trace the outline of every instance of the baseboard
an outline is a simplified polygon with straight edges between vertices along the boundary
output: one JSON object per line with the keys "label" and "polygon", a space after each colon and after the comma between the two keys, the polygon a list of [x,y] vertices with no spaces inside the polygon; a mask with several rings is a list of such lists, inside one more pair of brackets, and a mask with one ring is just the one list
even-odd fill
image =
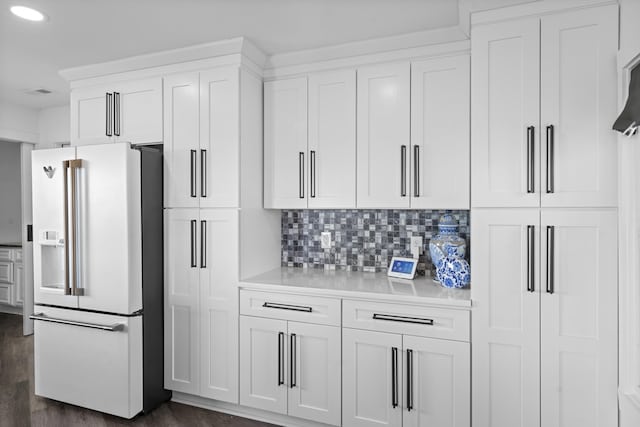
{"label": "baseboard", "polygon": [[11,314],[22,315],[23,313],[23,307],[17,307],[6,305],[0,304],[0,313]]}
{"label": "baseboard", "polygon": [[238,416],[285,427],[329,427],[329,424],[320,423],[280,414],[230,403],[205,398],[197,396],[174,391],[171,401],[188,405]]}

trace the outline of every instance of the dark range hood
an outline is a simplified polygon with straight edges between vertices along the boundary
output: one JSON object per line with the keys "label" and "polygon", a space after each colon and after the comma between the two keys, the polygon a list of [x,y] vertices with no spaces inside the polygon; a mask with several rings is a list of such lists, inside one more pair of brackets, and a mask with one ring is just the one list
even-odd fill
{"label": "dark range hood", "polygon": [[613,129],[623,133],[625,136],[631,136],[635,134],[640,124],[640,65],[636,65],[634,69],[631,71],[631,75],[629,87],[629,92],[626,104],[623,110],[613,125]]}

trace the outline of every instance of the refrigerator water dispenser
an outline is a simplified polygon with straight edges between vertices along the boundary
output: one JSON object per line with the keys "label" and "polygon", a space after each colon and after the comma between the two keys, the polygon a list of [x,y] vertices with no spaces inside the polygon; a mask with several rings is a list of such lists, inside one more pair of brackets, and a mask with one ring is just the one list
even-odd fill
{"label": "refrigerator water dispenser", "polygon": [[64,289],[65,265],[65,257],[64,238],[59,238],[60,234],[55,231],[43,231],[39,242],[41,253],[41,270],[43,280],[41,286],[47,288],[60,289]]}

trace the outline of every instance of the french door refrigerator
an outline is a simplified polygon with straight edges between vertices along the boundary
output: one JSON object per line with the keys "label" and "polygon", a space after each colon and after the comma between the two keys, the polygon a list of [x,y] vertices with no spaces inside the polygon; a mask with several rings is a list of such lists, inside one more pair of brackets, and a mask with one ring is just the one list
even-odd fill
{"label": "french door refrigerator", "polygon": [[32,151],[34,277],[34,354],[35,394],[41,396],[127,418],[150,410],[172,396],[163,386],[163,297],[162,152],[151,148],[134,148],[127,142]]}

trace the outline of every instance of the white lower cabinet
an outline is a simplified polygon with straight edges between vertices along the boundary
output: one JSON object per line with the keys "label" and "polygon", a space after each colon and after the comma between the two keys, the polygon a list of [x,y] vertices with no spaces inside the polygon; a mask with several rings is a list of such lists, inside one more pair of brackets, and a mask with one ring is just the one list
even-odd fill
{"label": "white lower cabinet", "polygon": [[473,285],[471,289],[475,308],[473,319],[473,427],[561,427],[617,426],[617,213],[614,209],[478,209],[471,214],[474,235],[472,251]]}
{"label": "white lower cabinet", "polygon": [[[341,346],[339,325],[316,324],[284,319],[298,318],[302,320],[313,320],[313,298],[309,297],[310,303],[302,306],[297,298],[294,302],[286,295],[248,291],[241,291],[240,342],[240,404],[252,407],[337,426],[341,424]],[[262,293],[264,297],[264,317],[244,315],[253,313],[251,305]]]}
{"label": "white lower cabinet", "polygon": [[[412,306],[344,301],[344,325],[364,325],[363,318],[368,314],[371,320],[369,330],[343,328],[343,427],[374,426],[424,426],[461,427],[470,425],[470,347],[467,341],[458,341],[429,337],[443,333],[437,330],[458,315],[446,316],[442,313],[448,311],[466,316],[466,325],[462,321],[449,333],[462,336],[468,341],[469,324],[469,313],[465,311],[419,308]],[[392,332],[404,324],[425,336],[408,335]],[[416,311],[424,313],[415,317],[412,313],[399,315],[408,311]]]}

